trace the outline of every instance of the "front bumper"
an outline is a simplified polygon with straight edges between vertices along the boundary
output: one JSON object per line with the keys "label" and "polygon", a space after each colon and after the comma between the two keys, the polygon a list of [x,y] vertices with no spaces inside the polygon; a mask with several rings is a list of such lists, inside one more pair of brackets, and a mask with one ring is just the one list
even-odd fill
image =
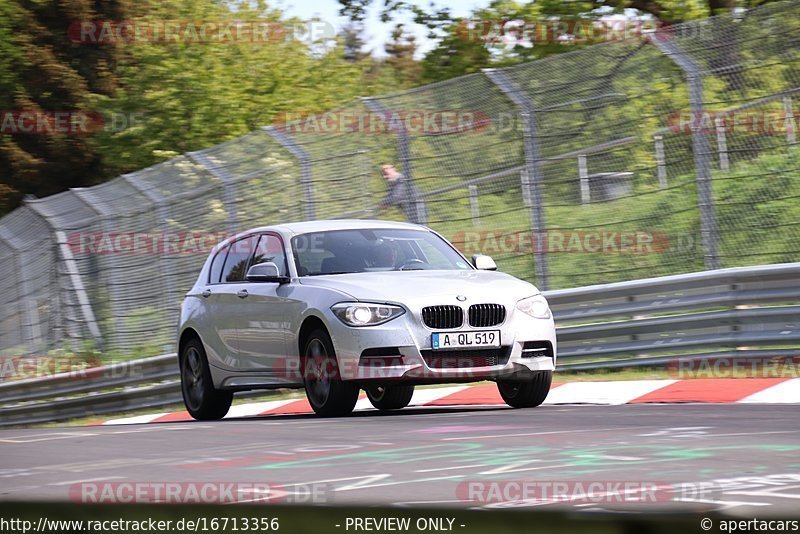
{"label": "front bumper", "polygon": [[[557,349],[554,323],[552,319],[536,319],[514,309],[510,309],[505,321],[501,325],[484,328],[476,328],[465,325],[456,330],[433,330],[424,325],[418,313],[409,312],[383,325],[356,328],[343,325],[337,318],[332,317],[330,332],[337,355],[340,375],[345,380],[372,381],[409,381],[421,383],[476,381],[555,369]],[[444,332],[479,331],[500,330],[501,344],[508,352],[508,359],[501,364],[478,367],[431,367],[426,362],[422,351],[431,351],[431,334],[435,331]],[[549,341],[552,347],[552,356],[523,357],[524,342]],[[368,349],[396,348],[401,358],[377,358],[373,360],[362,360],[362,352]],[[447,357],[451,351],[436,351],[437,355]]]}

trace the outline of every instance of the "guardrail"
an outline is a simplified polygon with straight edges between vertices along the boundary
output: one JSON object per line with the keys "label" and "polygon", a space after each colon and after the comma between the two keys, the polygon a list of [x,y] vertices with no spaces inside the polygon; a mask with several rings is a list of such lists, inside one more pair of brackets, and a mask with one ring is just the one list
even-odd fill
{"label": "guardrail", "polygon": [[[13,425],[52,422],[112,413],[119,413],[178,404],[182,402],[176,353],[165,355],[43,377],[0,383],[0,427]],[[240,397],[269,395],[264,391],[236,393]]]}
{"label": "guardrail", "polygon": [[669,361],[692,360],[712,353],[741,358],[790,357],[800,353],[800,263],[763,266],[734,268],[546,292],[558,325],[558,348],[559,368],[566,370],[614,368],[661,365]]}
{"label": "guardrail", "polygon": [[[643,367],[662,367],[669,362],[692,361],[710,356],[732,358],[784,358],[800,356],[800,263],[734,268],[545,292],[557,322],[559,370],[583,370]],[[67,420],[71,418],[167,406],[181,402],[176,354],[160,356],[47,377],[0,383],[0,426]],[[236,394],[242,396],[264,395],[263,390]]]}

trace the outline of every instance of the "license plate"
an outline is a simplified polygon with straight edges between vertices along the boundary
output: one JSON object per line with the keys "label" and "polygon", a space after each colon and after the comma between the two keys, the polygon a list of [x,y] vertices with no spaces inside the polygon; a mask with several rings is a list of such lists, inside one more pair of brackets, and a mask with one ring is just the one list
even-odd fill
{"label": "license plate", "polygon": [[475,348],[500,347],[500,330],[491,330],[489,331],[469,331],[461,332],[433,333],[431,346],[433,350],[444,349]]}

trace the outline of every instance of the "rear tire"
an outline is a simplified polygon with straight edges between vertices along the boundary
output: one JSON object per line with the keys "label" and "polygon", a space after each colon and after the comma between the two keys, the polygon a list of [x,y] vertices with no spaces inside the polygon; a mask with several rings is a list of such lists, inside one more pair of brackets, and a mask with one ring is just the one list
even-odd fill
{"label": "rear tire", "polygon": [[303,379],[308,400],[312,408],[317,415],[324,417],[334,417],[346,415],[351,413],[357,401],[360,388],[354,383],[342,381],[332,341],[326,330],[318,329],[311,332],[305,340],[303,354]]}
{"label": "rear tire", "polygon": [[228,412],[232,403],[233,392],[215,389],[211,375],[206,354],[202,343],[199,339],[195,338],[188,341],[182,349],[179,362],[181,374],[181,388],[185,406],[190,415],[197,420],[218,420],[223,418]]}
{"label": "rear tire", "polygon": [[552,381],[553,371],[536,371],[531,379],[523,380],[498,380],[497,384],[499,392],[504,401],[510,406],[516,408],[525,408],[536,407],[543,403],[549,392]]}
{"label": "rear tire", "polygon": [[407,406],[410,402],[414,392],[414,385],[407,385],[402,384],[391,386],[370,386],[364,389],[371,404],[376,408],[380,410],[394,410],[401,409]]}

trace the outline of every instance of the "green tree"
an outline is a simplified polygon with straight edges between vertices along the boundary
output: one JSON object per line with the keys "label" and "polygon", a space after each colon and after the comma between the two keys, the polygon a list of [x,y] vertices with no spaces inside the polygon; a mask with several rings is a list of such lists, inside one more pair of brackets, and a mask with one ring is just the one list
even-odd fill
{"label": "green tree", "polygon": [[[436,45],[422,60],[423,82],[434,82],[473,72],[489,66],[504,66],[533,60],[594,44],[591,39],[580,42],[565,42],[550,38],[535,41],[532,47],[528,37],[514,38],[510,32],[491,33],[508,21],[540,22],[549,18],[568,19],[575,22],[585,18],[586,26],[601,15],[624,12],[630,9],[636,10],[640,17],[652,17],[656,23],[672,24],[733,11],[735,9],[765,3],[761,0],[584,0],[566,2],[559,0],[516,1],[512,0],[491,0],[486,7],[476,9],[465,19],[454,17],[449,8],[438,8],[433,4],[427,8],[395,0],[339,0],[341,14],[361,21],[370,6],[377,3],[381,4],[381,18],[388,21],[412,13],[415,22],[427,28]],[[735,58],[725,57],[731,47],[722,49],[718,59],[720,65],[733,63]],[[729,88],[741,87],[741,81],[736,73],[729,73],[728,78]],[[732,42],[736,35],[719,35],[719,42]]]}
{"label": "green tree", "polygon": [[415,56],[418,46],[416,42],[416,38],[411,34],[406,32],[402,24],[397,24],[392,32],[391,39],[385,46],[385,50],[387,54],[386,64],[393,69],[402,85],[415,85],[419,83],[421,72],[421,67]]}
{"label": "green tree", "polygon": [[[494,8],[514,10],[527,5],[539,10],[544,15],[560,15],[586,13],[602,8],[609,8],[619,11],[630,8],[653,16],[665,22],[676,23],[730,11],[736,8],[751,7],[765,3],[770,0],[581,0],[566,2],[562,0],[541,0],[518,3],[512,0],[501,0],[492,2]],[[434,28],[444,23],[454,20],[448,8],[438,8],[432,3],[429,10],[416,5],[398,0],[339,0],[340,14],[358,21],[363,20],[369,7],[375,3],[381,3],[381,19],[387,21],[403,12],[409,11],[414,14],[418,23]]]}
{"label": "green tree", "polygon": [[[310,33],[312,24],[288,17],[262,1],[242,3],[213,0],[168,0],[125,7],[120,0],[98,4],[87,0],[59,3],[18,1],[0,4],[0,109],[49,110],[88,110],[104,116],[106,127],[87,136],[0,136],[0,202],[13,209],[23,194],[48,195],[71,187],[91,185],[158,163],[177,154],[203,149],[276,122],[288,113],[314,113],[332,109],[360,96],[381,93],[398,86],[394,67],[361,53],[353,55],[357,41]],[[88,44],[70,41],[69,28],[75,21],[133,21],[143,27],[173,21],[187,21],[173,42],[152,39]],[[242,37],[216,40],[212,33],[195,39],[188,31],[191,22],[216,22],[222,27],[244,20],[254,27],[267,23],[268,39]],[[398,68],[404,68],[402,49],[398,49]],[[88,9],[95,4],[102,6],[102,11]]]}
{"label": "green tree", "polygon": [[342,28],[340,32],[340,38],[342,42],[343,48],[344,59],[349,62],[354,63],[358,63],[370,57],[370,52],[364,50],[366,44],[363,38],[364,28],[362,24],[355,22],[351,22]]}
{"label": "green tree", "polygon": [[273,23],[276,37],[264,43],[233,39],[223,44],[190,41],[166,45],[161,43],[126,47],[119,68],[122,85],[116,97],[100,104],[108,111],[141,117],[134,126],[118,132],[110,132],[95,139],[103,155],[116,166],[115,173],[127,172],[153,164],[174,155],[208,147],[282,120],[286,114],[308,114],[329,110],[366,93],[383,90],[385,83],[373,79],[374,88],[364,87],[362,81],[369,77],[373,68],[371,57],[353,62],[345,42],[325,37],[312,42],[307,35],[308,24],[301,20],[285,18],[282,12],[270,8],[263,2],[239,5],[233,10],[229,5],[208,0],[167,0],[151,7],[145,17],[157,19],[252,21]]}
{"label": "green tree", "polygon": [[490,66],[492,62],[492,55],[489,49],[481,40],[473,38],[473,34],[465,24],[455,24],[445,29],[445,35],[434,49],[427,53],[422,62],[422,77],[427,82],[435,82],[474,72]]}
{"label": "green tree", "polygon": [[[97,19],[123,19],[126,15],[126,0],[114,0],[100,3],[87,0],[76,0],[69,2],[39,2],[19,0],[15,3],[3,2],[0,6],[0,108],[7,112],[6,119],[22,111],[43,116],[57,112],[85,113],[92,110],[91,103],[96,95],[112,95],[116,85],[114,69],[117,59],[117,49],[77,45],[70,40],[69,27],[78,21]],[[0,185],[0,204],[11,207],[25,194],[48,195],[69,187],[89,185],[100,180],[104,172],[103,161],[87,137],[63,132],[23,134],[7,130],[0,138],[0,174],[4,183]]]}

